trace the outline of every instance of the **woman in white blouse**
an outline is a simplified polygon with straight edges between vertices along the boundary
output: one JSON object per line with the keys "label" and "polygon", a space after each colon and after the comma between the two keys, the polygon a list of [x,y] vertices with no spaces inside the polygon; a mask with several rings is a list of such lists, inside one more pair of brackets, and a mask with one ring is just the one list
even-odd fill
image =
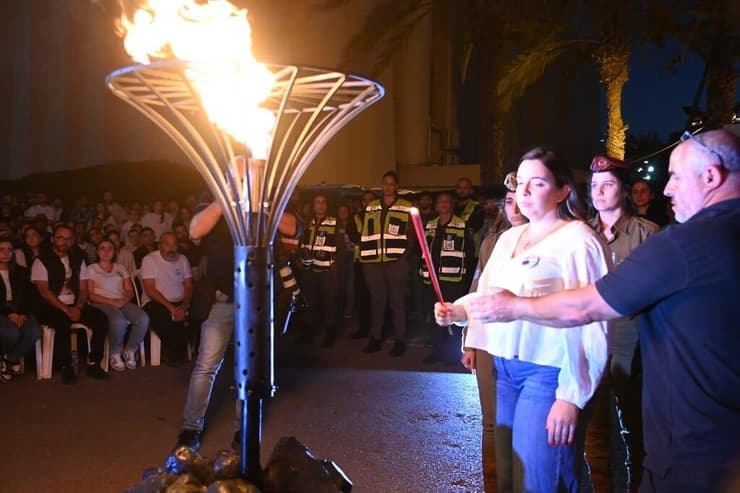
{"label": "woman in white blouse", "polygon": [[[121,371],[127,368],[132,369],[136,368],[135,354],[149,326],[149,318],[146,312],[131,302],[134,295],[134,288],[129,274],[123,266],[115,262],[115,246],[109,239],[103,239],[98,243],[96,251],[99,259],[98,263],[87,266],[89,300],[92,305],[105,313],[109,321],[110,365],[114,370]],[[122,351],[126,329],[130,322],[131,330],[127,343],[126,348]]]}
{"label": "woman in white blouse", "polygon": [[511,475],[513,484],[504,485],[503,491],[578,492],[581,477],[585,423],[584,408],[594,393],[607,361],[607,322],[595,322],[568,331],[521,321],[502,323],[487,323],[467,317],[466,305],[474,303],[476,298],[500,289],[506,289],[520,296],[540,296],[589,284],[607,273],[609,265],[603,244],[583,220],[583,209],[570,170],[558,154],[548,149],[536,148],[522,156],[517,172],[516,200],[521,212],[531,222],[510,229],[502,234],[479,280],[478,290],[452,303],[435,304],[435,316],[439,323],[468,324],[466,346],[481,349],[493,354],[497,375],[496,427],[510,429],[512,438],[507,449],[496,453],[511,457]]}

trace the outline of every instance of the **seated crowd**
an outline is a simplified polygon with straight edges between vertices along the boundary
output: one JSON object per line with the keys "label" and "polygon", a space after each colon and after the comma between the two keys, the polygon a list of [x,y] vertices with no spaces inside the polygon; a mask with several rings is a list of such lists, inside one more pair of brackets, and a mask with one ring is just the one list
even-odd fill
{"label": "seated crowd", "polygon": [[[197,244],[189,238],[188,227],[198,202],[190,195],[181,203],[176,200],[133,201],[124,206],[115,201],[111,192],[107,192],[92,205],[85,196],[78,198],[72,208],[66,208],[60,198],[50,198],[45,194],[3,194],[0,206],[0,346],[2,382],[9,382],[19,373],[21,359],[30,352],[44,325],[54,329],[54,363],[67,383],[76,381],[76,362],[71,351],[70,332],[77,322],[91,329],[88,376],[106,378],[102,363],[106,340],[110,348],[110,367],[117,371],[136,368],[137,349],[150,328],[162,339],[163,361],[176,367],[184,362],[188,344],[196,341],[200,321],[188,312],[206,262]],[[430,315],[434,295],[413,234],[404,235],[400,255],[368,256],[367,237],[380,202],[398,203],[401,213],[413,205],[419,208],[436,261],[445,250],[435,238],[437,223],[446,226],[439,231],[455,233],[454,224],[464,224],[460,243],[448,247],[460,250],[465,259],[454,275],[441,276],[443,288],[456,296],[469,290],[479,259],[491,252],[493,240],[510,224],[504,212],[504,197],[489,196],[475,202],[471,179],[459,179],[453,193],[419,192],[410,201],[398,197],[398,177],[389,171],[378,194],[367,189],[360,197],[343,198],[330,205],[330,196],[319,191],[302,202],[292,201],[287,213],[295,215],[299,230],[275,243],[298,286],[284,290],[293,295],[292,304],[311,306],[293,320],[298,344],[312,341],[315,332],[323,326],[322,346],[332,346],[342,318],[353,321],[351,338],[369,337],[365,352],[379,351],[384,329],[391,324],[396,338],[391,354],[398,357],[405,351],[406,319],[416,322],[432,349],[425,363],[459,361],[459,336],[438,331]],[[644,182],[637,182],[633,195],[643,211],[647,209]],[[386,318],[386,300],[392,316],[392,324]]]}

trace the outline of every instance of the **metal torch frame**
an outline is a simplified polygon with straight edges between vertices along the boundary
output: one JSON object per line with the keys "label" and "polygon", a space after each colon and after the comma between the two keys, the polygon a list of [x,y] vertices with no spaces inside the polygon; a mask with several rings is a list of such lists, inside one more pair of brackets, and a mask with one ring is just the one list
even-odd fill
{"label": "metal torch frame", "polygon": [[108,75],[105,82],[111,91],[150,119],[172,139],[194,165],[223,211],[223,215],[234,242],[235,376],[238,396],[242,403],[241,473],[243,477],[258,485],[263,484],[260,457],[263,399],[274,395],[274,316],[272,247],[280,219],[297,184],[314,158],[336,133],[359,114],[384,96],[385,90],[378,82],[359,76],[320,68],[285,65],[265,65],[275,76],[275,84],[262,106],[276,115],[271,144],[262,173],[257,176],[247,173],[243,180],[235,167],[236,157],[247,152],[246,148],[209,120],[198,93],[184,73],[192,62],[172,60],[121,68]]}

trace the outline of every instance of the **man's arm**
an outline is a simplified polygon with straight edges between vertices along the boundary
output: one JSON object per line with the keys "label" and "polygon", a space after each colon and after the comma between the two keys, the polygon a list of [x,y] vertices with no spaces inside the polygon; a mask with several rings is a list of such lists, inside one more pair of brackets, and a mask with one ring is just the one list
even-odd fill
{"label": "man's arm", "polygon": [[606,303],[594,285],[591,284],[582,288],[563,291],[542,297],[528,298],[514,296],[511,292],[503,290],[490,295],[472,297],[465,307],[469,319],[477,319],[485,323],[496,322],[505,322],[521,319],[540,324],[544,326],[565,328],[584,325],[596,321],[612,320],[623,316]]}
{"label": "man's arm", "polygon": [[33,282],[37,289],[41,297],[46,303],[55,308],[65,313],[68,313],[68,307],[58,299],[56,295],[49,289],[48,285],[48,281],[37,280]]}
{"label": "man's arm", "polygon": [[151,300],[160,304],[164,306],[171,313],[175,313],[176,307],[166,299],[162,293],[156,289],[155,278],[149,278],[147,279],[142,279],[143,288],[147,295]]}
{"label": "man's arm", "polygon": [[191,220],[189,231],[190,237],[194,240],[200,240],[212,230],[218,222],[222,215],[222,210],[218,202],[214,201],[204,209],[195,214]]}

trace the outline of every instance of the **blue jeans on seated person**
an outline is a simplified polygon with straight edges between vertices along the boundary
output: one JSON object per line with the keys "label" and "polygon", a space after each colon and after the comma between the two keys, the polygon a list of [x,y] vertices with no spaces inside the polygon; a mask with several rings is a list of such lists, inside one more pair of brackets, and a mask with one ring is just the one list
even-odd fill
{"label": "blue jeans on seated person", "polygon": [[14,323],[5,315],[0,315],[0,355],[4,353],[11,363],[18,363],[29,351],[41,336],[42,332],[39,324],[33,315],[28,315],[26,321],[19,327]]}
{"label": "blue jeans on seated person", "polygon": [[202,323],[199,351],[190,380],[186,402],[183,413],[183,429],[202,431],[204,424],[205,415],[210,399],[214,381],[223,363],[225,351],[234,329],[234,303],[222,302],[215,302],[211,309],[207,320]]}
{"label": "blue jeans on seated person", "polygon": [[103,312],[107,317],[109,326],[108,333],[108,340],[110,344],[110,350],[111,354],[116,354],[121,353],[125,334],[129,321],[131,324],[131,333],[129,336],[127,347],[129,351],[136,352],[148,329],[149,323],[149,316],[145,311],[132,303],[128,303],[122,307],[118,308],[109,304],[98,303],[91,305]]}
{"label": "blue jeans on seated person", "polygon": [[496,429],[504,427],[512,431],[511,449],[503,452],[511,453],[512,461],[513,491],[518,492],[548,493],[563,492],[577,493],[580,487],[583,458],[585,420],[580,411],[574,445],[553,447],[549,445],[545,428],[547,417],[554,402],[560,368],[540,365],[519,360],[494,357],[497,374],[497,392]]}

